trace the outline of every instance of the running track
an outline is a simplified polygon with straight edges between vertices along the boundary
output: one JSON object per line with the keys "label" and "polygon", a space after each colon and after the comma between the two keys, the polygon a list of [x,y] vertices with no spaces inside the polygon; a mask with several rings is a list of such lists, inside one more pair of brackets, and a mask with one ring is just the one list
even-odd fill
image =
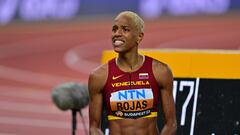
{"label": "running track", "polygon": [[[51,91],[53,87],[64,82],[75,81],[86,84],[89,71],[100,64],[102,50],[111,48],[110,33],[111,35],[111,21],[99,21],[99,23],[84,21],[74,21],[72,22],[60,22],[56,23],[52,22],[46,23],[15,23],[4,27],[0,27],[0,135],[67,135],[71,134],[70,111],[63,112],[57,109],[53,104],[51,100]],[[238,15],[227,15],[229,16],[207,17],[196,17],[190,18],[186,17],[172,18],[165,17],[156,21],[146,22],[145,37],[140,47],[143,48],[180,48],[203,49],[215,49],[240,50],[240,19]],[[84,135],[81,119],[78,116],[78,135]],[[88,122],[88,108],[83,108],[84,120]]]}

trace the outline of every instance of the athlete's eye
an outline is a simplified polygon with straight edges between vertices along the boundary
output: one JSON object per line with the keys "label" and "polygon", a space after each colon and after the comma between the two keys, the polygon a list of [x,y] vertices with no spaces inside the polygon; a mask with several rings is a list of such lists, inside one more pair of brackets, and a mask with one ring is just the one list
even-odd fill
{"label": "athlete's eye", "polygon": [[127,28],[123,28],[124,33],[125,32],[129,32],[131,30]]}
{"label": "athlete's eye", "polygon": [[117,27],[115,26],[112,27],[112,32],[116,32],[117,31]]}

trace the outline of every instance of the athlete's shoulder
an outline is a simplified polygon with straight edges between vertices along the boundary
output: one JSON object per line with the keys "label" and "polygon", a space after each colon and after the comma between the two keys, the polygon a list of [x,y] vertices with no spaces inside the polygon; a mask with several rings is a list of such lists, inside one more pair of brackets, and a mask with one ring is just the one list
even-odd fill
{"label": "athlete's shoulder", "polygon": [[161,80],[165,78],[167,78],[172,79],[173,77],[171,69],[168,65],[168,64],[153,58],[152,65],[153,72],[155,76],[155,77],[157,80]]}
{"label": "athlete's shoulder", "polygon": [[108,71],[108,63],[104,63],[106,64],[103,64],[92,70],[90,74],[90,78],[94,79],[98,79],[96,80],[101,79],[103,78],[103,77],[107,75]]}
{"label": "athlete's shoulder", "polygon": [[88,81],[88,86],[90,93],[101,93],[103,88],[104,88],[104,85],[107,79],[107,70],[108,64],[104,64],[99,66],[93,70],[92,71],[89,76]]}
{"label": "athlete's shoulder", "polygon": [[165,70],[170,69],[168,65],[165,63],[161,61],[151,57],[149,58],[152,58],[152,62],[153,68],[155,68],[157,70],[162,69],[160,70]]}

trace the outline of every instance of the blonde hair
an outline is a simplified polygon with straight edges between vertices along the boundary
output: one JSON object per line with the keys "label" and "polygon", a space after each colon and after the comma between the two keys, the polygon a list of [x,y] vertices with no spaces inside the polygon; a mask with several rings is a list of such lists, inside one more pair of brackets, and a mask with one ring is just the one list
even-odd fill
{"label": "blonde hair", "polygon": [[140,29],[140,32],[144,32],[144,22],[142,18],[137,14],[135,12],[129,11],[124,11],[120,13],[119,13],[117,17],[123,15],[124,15],[131,18],[136,26],[139,31]]}

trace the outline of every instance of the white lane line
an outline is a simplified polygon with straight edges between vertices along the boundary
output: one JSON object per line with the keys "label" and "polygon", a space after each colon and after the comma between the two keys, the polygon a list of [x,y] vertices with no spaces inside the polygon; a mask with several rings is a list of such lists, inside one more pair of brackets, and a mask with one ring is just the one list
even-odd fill
{"label": "white lane line", "polygon": [[[226,42],[230,43],[231,47],[233,47],[238,46],[236,45],[240,43],[240,40],[236,40],[239,36],[240,32],[236,31],[227,31],[221,32],[223,31],[217,31],[219,32],[205,33],[206,34],[201,33],[200,35],[191,35],[191,37],[189,36],[179,37],[178,39],[172,40],[165,42],[163,42],[156,46],[158,48],[176,48],[176,47],[184,49],[185,48],[193,48],[193,46],[190,46],[194,43],[197,44],[197,48],[213,49],[215,48],[211,47],[211,44],[221,43],[222,42]],[[224,49],[224,47],[226,48],[228,46],[223,46]]]}
{"label": "white lane line", "polygon": [[18,134],[6,133],[0,133],[0,135],[16,135]]}
{"label": "white lane line", "polygon": [[0,96],[7,96],[12,97],[25,98],[35,100],[37,100],[35,99],[40,100],[49,101],[51,97],[51,91],[42,89],[35,89],[26,87],[22,87],[6,86],[0,86]]}
{"label": "white lane line", "polygon": [[35,100],[35,99],[42,100],[49,100],[51,97],[51,92],[48,90],[40,89],[36,89],[24,87],[4,86],[0,86],[0,96],[5,96],[22,98],[32,99]]}
{"label": "white lane line", "polygon": [[52,34],[50,39],[49,36],[45,37],[36,37],[36,36],[26,39],[19,39],[15,41],[8,43],[10,42],[1,45],[0,48],[0,58],[16,57],[16,56],[33,54],[59,50],[64,50],[70,46],[66,44],[62,44],[62,45],[57,47],[53,45],[52,46],[47,44],[51,43],[54,44],[58,44],[59,40],[59,38],[61,39],[65,38],[66,40],[66,36],[69,36],[69,38],[74,37],[71,35],[65,35],[67,34],[59,36],[59,35],[54,36]]}
{"label": "white lane line", "polygon": [[[70,129],[71,126],[71,122],[54,121],[38,119],[27,118],[11,117],[6,117],[0,116],[0,123],[3,124],[19,125],[24,126],[29,126],[51,128],[57,128]],[[80,123],[79,123],[79,124],[83,125]]]}
{"label": "white lane line", "polygon": [[16,68],[10,67],[8,67],[0,65],[0,78],[8,79],[16,81],[25,82],[34,84],[50,86],[59,84],[65,82],[73,80],[77,80],[77,79],[65,77],[53,75],[46,74],[42,73],[38,73],[30,71],[21,70]]}
{"label": "white lane line", "polygon": [[37,53],[42,52],[47,50],[47,49],[43,47],[41,48],[36,46],[40,46],[38,45],[34,45],[34,47],[36,47],[39,49],[33,49],[33,45],[33,44],[30,43],[37,43],[40,41],[35,42],[33,41],[29,41],[29,43],[27,42],[28,40],[26,41],[18,41],[18,43],[16,43],[16,41],[13,43],[6,43],[6,45],[4,45],[0,46],[0,58],[3,59],[1,58],[6,58],[15,56],[24,55],[32,53]]}
{"label": "white lane line", "polygon": [[[41,114],[58,115],[65,115],[65,114],[70,112],[68,111],[62,111],[57,108],[54,104],[50,105],[45,105],[29,103],[25,103],[5,101],[0,101],[0,111],[2,110],[18,112],[27,112]],[[88,118],[88,107],[86,107],[82,109],[83,116],[86,118]]]}
{"label": "white lane line", "polygon": [[[110,40],[101,40],[93,42],[82,44],[74,47],[70,49],[65,53],[64,58],[65,64],[70,68],[76,71],[80,72],[84,74],[88,74],[95,68],[100,65],[101,57],[103,50],[110,49],[112,49],[111,42]],[[89,58],[98,58],[98,62],[89,60]]]}
{"label": "white lane line", "polygon": [[52,105],[45,105],[29,103],[25,103],[5,101],[0,101],[0,110],[14,111],[29,112],[33,113],[48,114],[63,114],[62,112],[55,107],[54,107],[53,103]]}

